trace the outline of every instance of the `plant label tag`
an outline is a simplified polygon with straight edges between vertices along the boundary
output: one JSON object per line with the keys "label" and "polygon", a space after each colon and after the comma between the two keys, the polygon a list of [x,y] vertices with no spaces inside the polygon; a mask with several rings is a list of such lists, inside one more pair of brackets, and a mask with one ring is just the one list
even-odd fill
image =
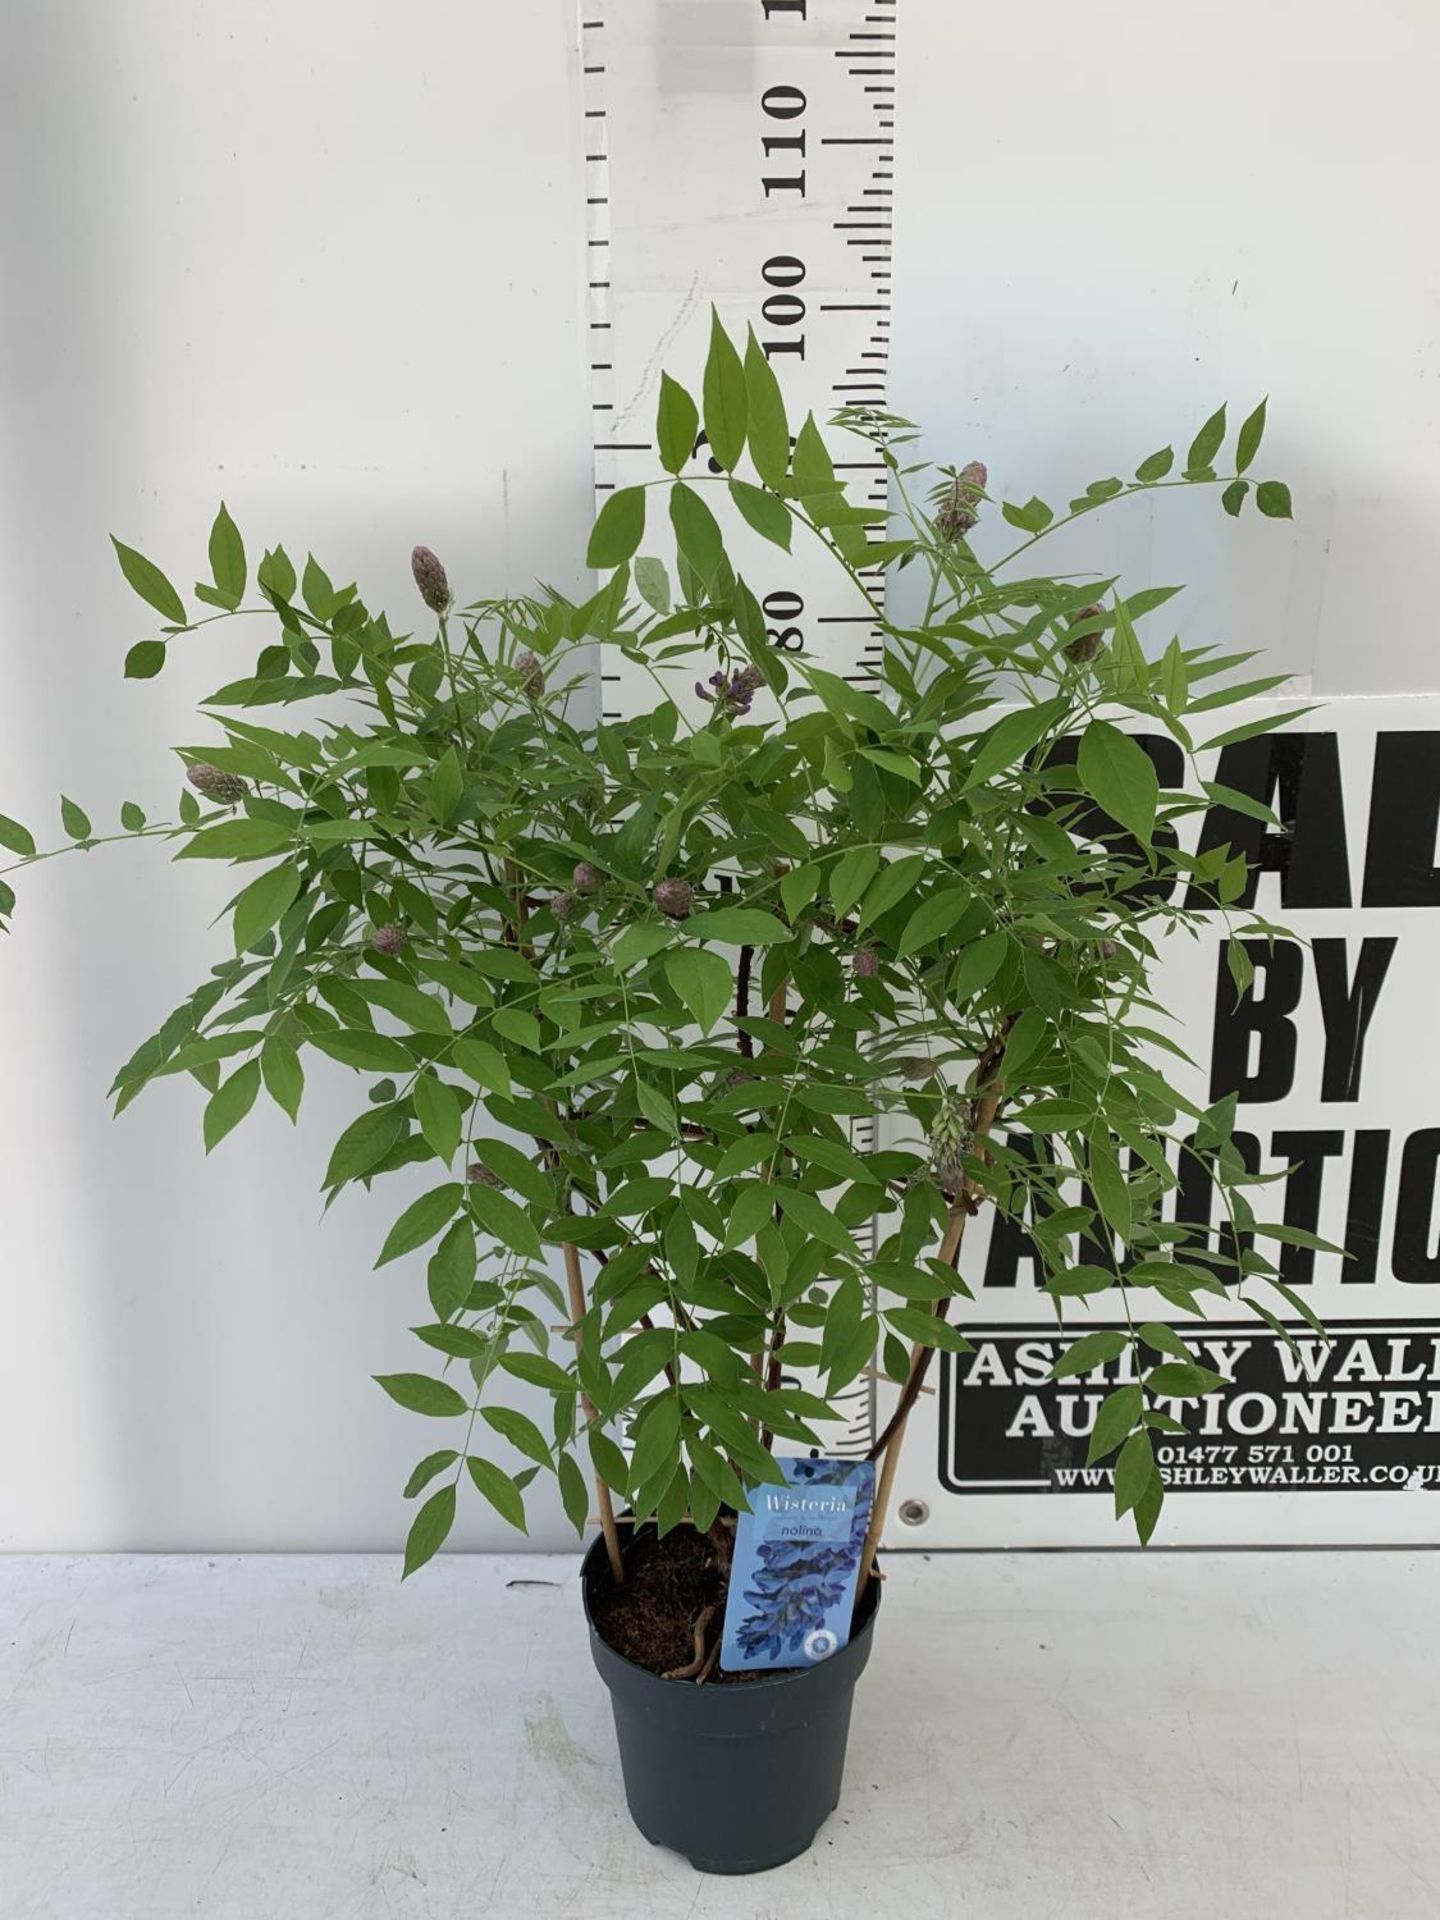
{"label": "plant label tag", "polygon": [[724,1622],[720,1664],[728,1670],[809,1666],[831,1656],[848,1642],[861,1556],[873,1498],[874,1468],[869,1461],[807,1457],[776,1457],[785,1485],[761,1485],[748,1490],[751,1512],[739,1514]]}

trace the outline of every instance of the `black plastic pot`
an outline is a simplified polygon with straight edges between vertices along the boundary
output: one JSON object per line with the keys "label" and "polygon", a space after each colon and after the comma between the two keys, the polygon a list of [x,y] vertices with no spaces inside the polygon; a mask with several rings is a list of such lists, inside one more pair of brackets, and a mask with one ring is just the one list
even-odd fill
{"label": "black plastic pot", "polygon": [[854,1687],[869,1658],[881,1583],[873,1578],[848,1645],[817,1665],[776,1671],[742,1683],[716,1685],[663,1679],[615,1652],[596,1630],[592,1604],[598,1583],[610,1580],[602,1541],[597,1539],[586,1554],[580,1577],[596,1670],[610,1691],[628,1806],[643,1837],[680,1853],[703,1872],[741,1874],[769,1870],[804,1852],[839,1801]]}

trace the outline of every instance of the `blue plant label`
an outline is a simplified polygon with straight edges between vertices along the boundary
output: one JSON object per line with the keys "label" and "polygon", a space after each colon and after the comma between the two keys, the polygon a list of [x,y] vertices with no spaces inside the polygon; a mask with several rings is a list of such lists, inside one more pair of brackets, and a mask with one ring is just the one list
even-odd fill
{"label": "blue plant label", "polygon": [[776,1457],[786,1483],[749,1489],[750,1512],[739,1514],[722,1637],[721,1665],[728,1670],[809,1666],[831,1656],[848,1642],[861,1556],[873,1499],[874,1469],[870,1462],[817,1457]]}

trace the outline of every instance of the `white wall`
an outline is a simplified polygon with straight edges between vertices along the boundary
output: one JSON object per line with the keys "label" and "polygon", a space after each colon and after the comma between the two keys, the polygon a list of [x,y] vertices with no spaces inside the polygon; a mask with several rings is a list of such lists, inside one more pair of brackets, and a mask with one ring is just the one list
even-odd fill
{"label": "white wall", "polygon": [[[249,0],[243,8],[196,0],[12,0],[0,15],[4,451],[0,456],[0,808],[49,825],[59,787],[96,809],[129,796],[161,813],[175,786],[167,746],[197,738],[191,708],[239,657],[197,640],[150,686],[122,683],[119,660],[145,623],[108,559],[108,530],[182,569],[197,563],[221,492],[255,544],[284,536],[398,611],[411,605],[405,556],[424,538],[465,584],[518,587],[579,549],[589,510],[581,303],[583,219],[573,5],[482,0]],[[1440,35],[1430,0],[1377,0],[1361,15],[1339,0],[1103,0],[1013,8],[902,0],[895,406],[924,416],[938,458],[987,457],[998,488],[1055,497],[1194,428],[1220,397],[1272,396],[1268,467],[1295,487],[1296,526],[1231,525],[1209,501],[1126,511],[1075,563],[1195,583],[1186,632],[1265,645],[1324,692],[1437,686],[1430,629],[1440,509],[1437,265],[1428,240],[1438,144],[1428,96]],[[366,1377],[412,1363],[404,1332],[423,1301],[419,1271],[369,1271],[390,1205],[349,1197],[321,1227],[315,1186],[352,1095],[342,1077],[316,1088],[299,1134],[266,1113],[203,1159],[194,1085],[164,1084],[112,1125],[102,1095],[112,1070],[218,957],[194,913],[202,876],[140,849],[57,862],[24,878],[18,927],[0,958],[0,1547],[388,1547],[404,1526],[398,1488],[429,1437]],[[473,1520],[461,1541],[501,1537]]]}
{"label": "white wall", "polygon": [[[193,640],[153,684],[124,683],[121,657],[148,624],[107,550],[111,529],[190,580],[202,572],[209,520],[222,493],[256,550],[281,536],[410,621],[409,548],[426,540],[470,591],[522,588],[581,553],[590,512],[581,292],[583,239],[573,1],[248,0],[240,7],[203,0],[11,0],[0,14],[4,449],[0,456],[0,808],[58,839],[55,793],[63,788],[111,826],[123,796],[164,817],[178,786],[169,744],[199,740],[193,701],[253,658],[251,638]],[[424,1272],[370,1269],[393,1202],[349,1198],[319,1225],[318,1177],[355,1094],[338,1072],[294,1133],[276,1113],[257,1114],[207,1162],[199,1140],[200,1089],[170,1081],[112,1124],[103,1095],[116,1066],[222,955],[195,907],[229,892],[224,880],[144,846],[69,858],[23,876],[17,925],[0,958],[0,1547],[389,1547],[404,1535],[400,1485],[435,1431],[386,1402],[368,1375],[415,1365]]]}
{"label": "white wall", "polygon": [[1151,623],[1160,648],[1178,619],[1187,636],[1256,647],[1325,694],[1440,687],[1434,613],[1440,579],[1440,257],[1428,240],[1440,155],[1433,80],[1440,67],[1440,11],[1428,0],[1380,0],[1360,10],[1344,0],[1041,0],[1022,9],[901,0],[897,172],[897,317],[891,405],[924,421],[933,458],[989,460],[993,489],[1063,503],[1092,479],[1121,474],[1172,437],[1180,448],[1222,398],[1244,410],[1268,392],[1270,429],[1257,471],[1290,481],[1297,511],[1292,530],[1247,513],[1237,529],[1211,496],[1174,493],[1084,522],[1067,548],[1075,566],[1193,588]]}

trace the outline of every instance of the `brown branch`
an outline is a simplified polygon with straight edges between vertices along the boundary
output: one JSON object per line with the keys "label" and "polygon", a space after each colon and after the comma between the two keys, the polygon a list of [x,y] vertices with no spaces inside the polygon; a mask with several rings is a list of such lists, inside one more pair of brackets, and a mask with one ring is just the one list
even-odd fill
{"label": "brown branch", "polygon": [[[910,1413],[922,1390],[936,1348],[918,1340],[912,1346],[907,1376],[894,1414],[869,1451],[870,1460],[883,1456],[861,1560],[856,1596],[863,1595],[872,1571],[876,1548],[886,1517]],[[998,1074],[1004,1058],[1005,1043],[1018,1015],[1008,1015],[983,1051],[976,1069],[976,1093],[971,1103],[971,1139],[981,1163],[988,1159],[987,1143],[1005,1091]],[[979,1210],[979,1186],[973,1176],[967,1174],[953,1200],[937,1258],[953,1270],[957,1268],[967,1221]],[[935,1319],[947,1319],[949,1295],[935,1303]]]}
{"label": "brown branch", "polygon": [[736,1001],[737,1045],[741,1056],[748,1060],[754,1057],[754,1043],[751,1035],[738,1026],[738,1022],[749,1016],[749,995],[754,948],[745,944],[740,950],[736,981]]}
{"label": "brown branch", "polygon": [[675,1680],[695,1678],[701,1674],[706,1665],[704,1647],[705,1634],[716,1610],[715,1604],[706,1605],[696,1620],[693,1633],[694,1657],[690,1663],[664,1672],[661,1677],[667,1680]]}

